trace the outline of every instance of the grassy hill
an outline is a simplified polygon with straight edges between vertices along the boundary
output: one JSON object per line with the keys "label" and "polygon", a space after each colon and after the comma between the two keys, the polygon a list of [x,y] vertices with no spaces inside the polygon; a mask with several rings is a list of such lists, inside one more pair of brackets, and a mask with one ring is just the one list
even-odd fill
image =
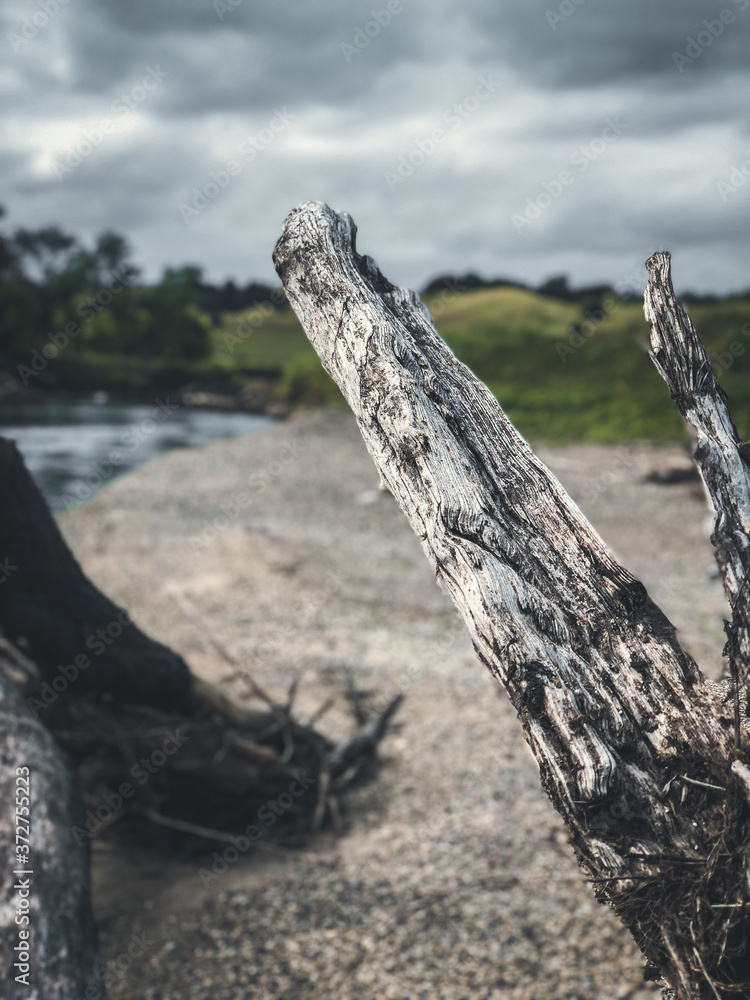
{"label": "grassy hill", "polygon": [[[513,287],[484,288],[459,294],[424,296],[440,333],[459,358],[487,383],[519,430],[532,440],[613,442],[625,440],[674,440],[684,436],[682,423],[647,353],[648,331],[639,299],[629,301],[606,295],[601,302],[565,302]],[[322,368],[292,312],[277,312],[265,317],[251,310],[231,315],[212,333],[215,365],[278,372],[282,375],[281,392],[291,401],[317,403],[341,401],[339,392]],[[731,299],[719,302],[689,305],[690,313],[707,346],[741,434],[750,436],[750,299]]]}

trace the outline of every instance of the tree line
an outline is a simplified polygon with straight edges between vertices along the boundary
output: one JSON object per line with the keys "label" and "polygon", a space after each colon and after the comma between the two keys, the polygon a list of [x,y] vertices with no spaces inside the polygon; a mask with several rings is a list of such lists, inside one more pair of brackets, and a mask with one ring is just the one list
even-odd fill
{"label": "tree line", "polygon": [[[63,349],[80,358],[85,353],[132,356],[163,361],[199,362],[212,355],[211,329],[224,312],[236,312],[264,301],[279,302],[271,287],[252,281],[242,288],[230,280],[218,286],[204,280],[201,267],[166,268],[159,282],[146,284],[133,260],[126,238],[112,231],[104,231],[88,245],[55,225],[37,229],[17,228],[12,232],[0,231],[0,365],[12,369],[29,364],[32,357],[50,358]],[[0,206],[0,218],[6,214]]]}

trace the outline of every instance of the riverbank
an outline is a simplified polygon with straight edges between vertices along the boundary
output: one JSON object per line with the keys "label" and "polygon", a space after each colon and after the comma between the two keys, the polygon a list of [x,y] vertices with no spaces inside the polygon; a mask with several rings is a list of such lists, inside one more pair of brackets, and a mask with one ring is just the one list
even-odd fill
{"label": "riverbank", "polygon": [[177,372],[139,384],[123,385],[105,378],[97,378],[93,373],[69,386],[55,382],[40,383],[28,380],[26,384],[10,372],[0,370],[0,412],[12,406],[64,403],[100,396],[117,403],[147,404],[160,395],[168,394],[182,406],[285,417],[291,410],[291,404],[284,398],[280,388],[281,380],[277,372],[238,372],[231,378],[195,379],[185,382],[184,373]]}
{"label": "riverbank", "polygon": [[[94,841],[94,894],[106,962],[125,954],[132,935],[146,934],[147,948],[110,987],[110,1000],[356,1000],[456,1000],[470,996],[487,1000],[644,1000],[659,993],[641,982],[641,960],[627,933],[606,909],[597,905],[573,858],[562,824],[540,788],[537,771],[508,700],[477,660],[405,519],[388,493],[379,491],[377,475],[349,412],[322,411],[234,440],[170,453],[108,486],[84,506],[60,517],[61,528],[87,573],[118,602],[138,610],[138,623],[183,654],[197,674],[242,691],[212,639],[218,639],[260,683],[278,696],[299,676],[298,709],[303,718],[332,696],[335,704],[319,725],[334,737],[348,731],[342,667],[351,666],[361,687],[384,695],[404,691],[399,727],[382,745],[386,765],[374,782],[356,792],[346,832],[322,836],[304,853],[244,856],[215,879],[201,879],[201,864],[126,855],[105,842]],[[621,560],[642,580],[678,627],[684,643],[713,677],[719,669],[724,604],[704,526],[705,506],[699,486],[686,480],[666,486],[644,480],[651,472],[686,463],[680,447],[578,445],[539,451]],[[247,506],[235,504],[253,475],[262,486]]]}

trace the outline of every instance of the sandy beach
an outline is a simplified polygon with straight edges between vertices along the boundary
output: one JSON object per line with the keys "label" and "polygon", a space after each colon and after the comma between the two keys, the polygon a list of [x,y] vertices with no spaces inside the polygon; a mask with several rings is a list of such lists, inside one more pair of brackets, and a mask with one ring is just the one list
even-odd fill
{"label": "sandy beach", "polygon": [[[352,729],[344,698],[344,668],[351,668],[360,687],[382,700],[401,690],[405,696],[397,724],[382,746],[384,766],[373,782],[349,795],[341,832],[326,831],[303,852],[248,853],[214,879],[200,878],[201,861],[159,860],[94,841],[94,894],[104,962],[116,961],[136,934],[143,953],[116,975],[111,1000],[308,1000],[412,1000],[643,1000],[660,992],[642,982],[640,955],[617,919],[596,901],[575,862],[563,825],[539,786],[536,766],[507,697],[478,660],[392,496],[378,489],[378,477],[348,411],[326,411],[304,416],[245,437],[170,453],[112,484],[60,520],[63,532],[88,575],[151,634],[180,652],[199,676],[225,683],[241,699],[246,690],[214,645],[217,639],[261,685],[278,695],[299,675],[298,713],[305,718],[332,694],[337,701],[319,725],[334,738]],[[652,470],[687,464],[679,446],[577,446],[537,449],[622,562],[642,581],[678,628],[683,643],[712,678],[719,674],[724,601],[705,527],[705,501],[697,481],[662,485],[644,480]]]}

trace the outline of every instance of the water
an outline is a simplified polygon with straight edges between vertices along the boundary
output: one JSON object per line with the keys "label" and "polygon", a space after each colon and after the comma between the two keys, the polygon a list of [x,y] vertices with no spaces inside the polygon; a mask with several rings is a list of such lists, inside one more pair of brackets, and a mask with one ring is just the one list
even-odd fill
{"label": "water", "polygon": [[110,402],[104,393],[83,401],[50,401],[0,404],[0,435],[15,440],[29,470],[54,512],[67,509],[90,497],[103,485],[172,449],[199,446],[217,438],[232,438],[273,425],[274,418],[261,415],[176,406],[164,396],[162,405],[145,405]]}

